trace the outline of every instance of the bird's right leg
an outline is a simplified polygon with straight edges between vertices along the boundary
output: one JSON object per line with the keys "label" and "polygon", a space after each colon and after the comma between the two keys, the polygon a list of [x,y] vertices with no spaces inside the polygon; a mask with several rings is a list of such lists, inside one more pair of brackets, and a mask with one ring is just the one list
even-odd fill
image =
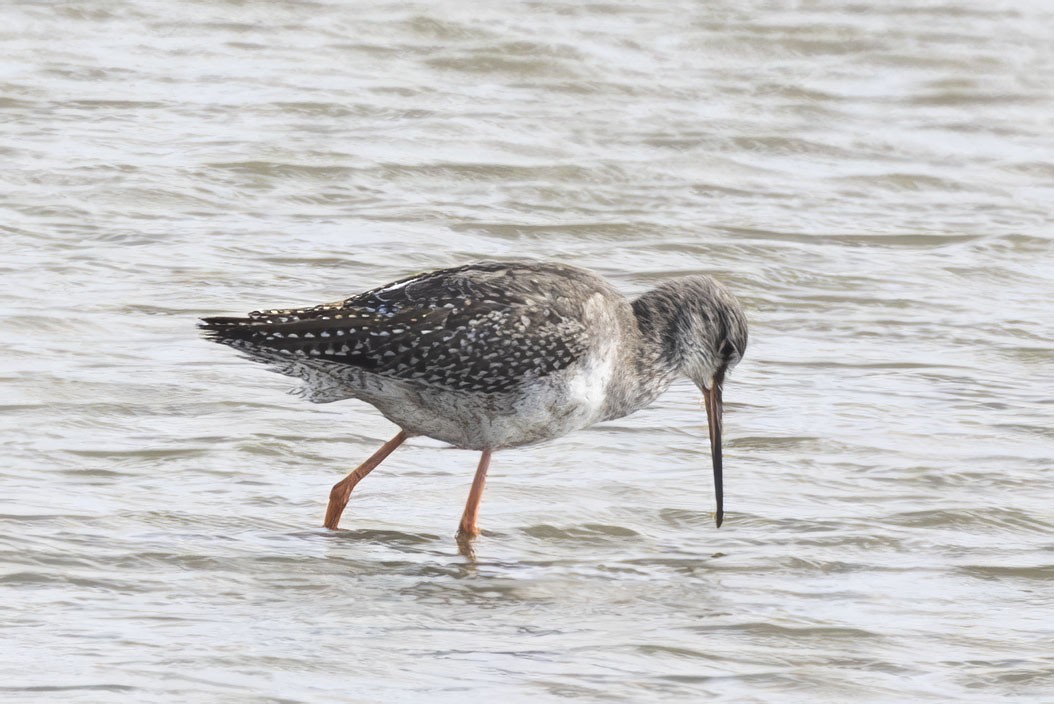
{"label": "bird's right leg", "polygon": [[475,538],[480,533],[476,522],[492,451],[486,448],[482,453],[466,504],[457,535],[460,540]]}
{"label": "bird's right leg", "polygon": [[333,486],[330,495],[324,523],[324,527],[333,530],[337,529],[342,513],[350,497],[352,490],[361,479],[378,466],[400,445],[408,438],[406,431],[401,431],[396,436],[386,443],[364,462],[339,482]]}

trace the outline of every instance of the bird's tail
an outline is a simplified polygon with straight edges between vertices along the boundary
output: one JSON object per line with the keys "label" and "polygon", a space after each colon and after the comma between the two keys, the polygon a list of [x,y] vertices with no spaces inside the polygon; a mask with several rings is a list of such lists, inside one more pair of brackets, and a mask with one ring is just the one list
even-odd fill
{"label": "bird's tail", "polygon": [[218,343],[236,346],[238,342],[250,342],[263,326],[256,322],[250,317],[207,317],[199,319],[198,326],[204,338]]}

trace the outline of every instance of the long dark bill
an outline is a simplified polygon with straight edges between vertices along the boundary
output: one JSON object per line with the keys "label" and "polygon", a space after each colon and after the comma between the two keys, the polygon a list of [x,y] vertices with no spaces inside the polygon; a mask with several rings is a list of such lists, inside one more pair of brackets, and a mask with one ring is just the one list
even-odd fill
{"label": "long dark bill", "polygon": [[722,422],[722,386],[725,369],[721,368],[715,374],[709,387],[703,389],[709,429],[714,478],[715,493],[717,509],[716,514],[716,524],[718,528],[723,524],[723,474],[721,428]]}

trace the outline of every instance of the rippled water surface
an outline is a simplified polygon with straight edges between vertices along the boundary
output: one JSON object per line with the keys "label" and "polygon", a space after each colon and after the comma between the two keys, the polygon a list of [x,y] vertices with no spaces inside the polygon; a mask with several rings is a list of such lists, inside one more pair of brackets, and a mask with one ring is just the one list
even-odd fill
{"label": "rippled water surface", "polygon": [[[0,7],[0,327],[0,696],[4,701],[281,702],[643,701],[1051,701],[1054,695],[1054,10],[1047,1],[559,3],[127,2],[49,3],[9,0]],[[683,272],[712,272],[738,293],[751,318],[751,349],[726,386],[726,525],[715,530],[705,419],[697,390],[685,380],[643,412],[540,446],[495,455],[474,560],[459,554],[452,538],[477,457],[424,440],[411,442],[359,486],[338,533],[319,529],[328,487],[396,431],[373,410],[355,401],[318,407],[284,394],[290,383],[197,338],[195,317],[332,300],[408,273],[483,258],[554,258],[599,270],[630,295]]]}

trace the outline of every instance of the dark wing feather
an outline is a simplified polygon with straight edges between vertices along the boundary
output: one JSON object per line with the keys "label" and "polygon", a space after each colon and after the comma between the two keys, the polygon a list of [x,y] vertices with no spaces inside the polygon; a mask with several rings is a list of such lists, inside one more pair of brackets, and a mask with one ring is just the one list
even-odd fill
{"label": "dark wing feather", "polygon": [[321,364],[348,365],[382,376],[463,391],[500,392],[567,367],[584,353],[588,340],[580,309],[581,297],[566,295],[568,285],[588,285],[587,281],[568,280],[563,267],[482,263],[403,279],[335,303],[303,309],[255,311],[246,318],[209,318],[204,320],[205,335],[269,363],[282,356],[318,359]]}

